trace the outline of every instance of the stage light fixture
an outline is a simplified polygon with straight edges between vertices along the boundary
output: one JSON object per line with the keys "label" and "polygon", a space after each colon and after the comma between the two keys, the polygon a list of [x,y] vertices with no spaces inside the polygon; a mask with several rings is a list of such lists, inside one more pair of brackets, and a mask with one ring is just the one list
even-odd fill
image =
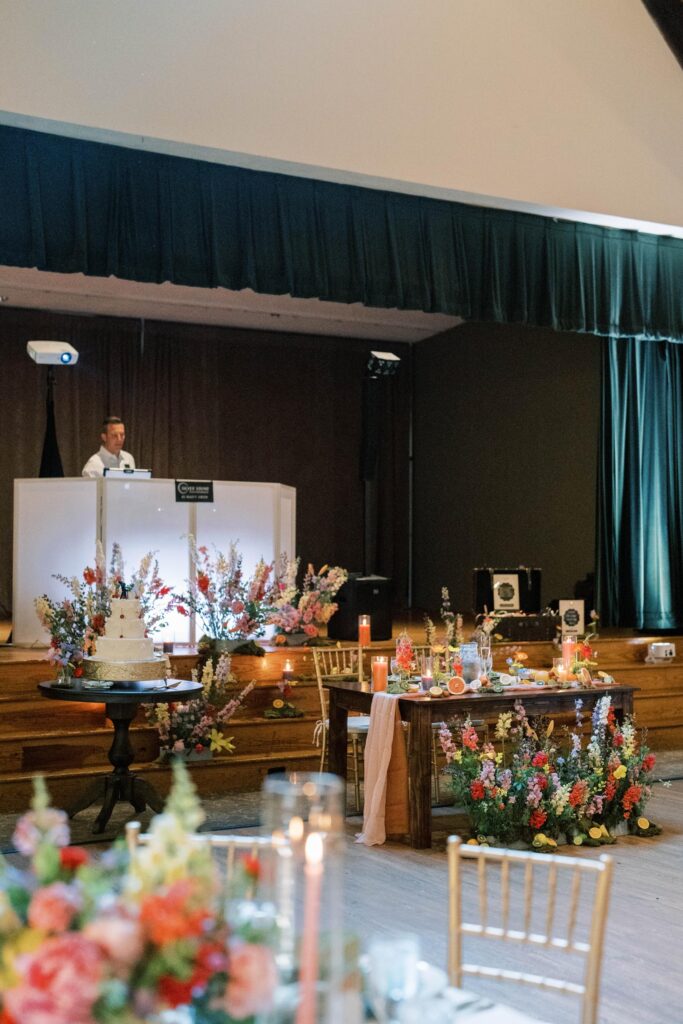
{"label": "stage light fixture", "polygon": [[390,352],[385,352],[371,351],[367,366],[367,370],[370,377],[374,378],[379,377],[387,377],[395,375],[398,371],[400,362],[400,357]]}

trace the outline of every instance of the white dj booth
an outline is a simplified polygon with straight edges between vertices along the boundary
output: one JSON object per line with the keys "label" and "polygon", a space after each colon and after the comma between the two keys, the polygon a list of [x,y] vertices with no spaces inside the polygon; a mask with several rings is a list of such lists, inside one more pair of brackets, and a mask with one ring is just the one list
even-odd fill
{"label": "white dj booth", "polygon": [[[43,593],[56,600],[67,596],[64,585],[53,579],[53,573],[79,577],[86,565],[94,566],[97,539],[102,542],[108,562],[114,541],[122,548],[126,574],[131,576],[143,556],[150,550],[156,551],[163,582],[180,592],[191,571],[188,537],[194,535],[198,544],[226,552],[234,540],[243,556],[244,571],[249,575],[260,558],[270,561],[282,553],[295,557],[296,489],[277,483],[213,481],[213,501],[178,500],[183,491],[174,479],[90,479],[80,478],[16,479],[14,483],[13,608],[13,642],[21,646],[46,645],[50,637],[42,630],[34,609],[34,599]],[[184,643],[195,642],[194,621],[177,614],[170,616],[168,626],[153,638]]]}

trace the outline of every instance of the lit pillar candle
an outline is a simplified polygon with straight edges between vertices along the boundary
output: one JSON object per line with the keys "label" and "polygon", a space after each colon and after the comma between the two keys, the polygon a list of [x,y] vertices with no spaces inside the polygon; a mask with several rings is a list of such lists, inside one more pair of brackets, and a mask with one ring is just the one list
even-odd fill
{"label": "lit pillar candle", "polygon": [[295,1024],[316,1024],[316,993],[319,969],[319,955],[320,903],[321,899],[323,844],[320,834],[313,832],[307,837],[305,845],[303,929],[301,945],[299,972],[299,996]]}
{"label": "lit pillar candle", "polygon": [[432,687],[433,683],[433,676],[432,669],[426,666],[422,674],[421,678],[422,686],[424,690],[428,690]]}
{"label": "lit pillar candle", "polygon": [[291,681],[293,677],[293,672],[291,660],[287,659],[284,664],[284,667],[282,671],[282,677],[283,681]]}
{"label": "lit pillar candle", "polygon": [[371,643],[371,619],[370,615],[360,615],[358,623],[358,638],[359,644],[366,646]]}
{"label": "lit pillar candle", "polygon": [[388,684],[388,660],[386,656],[377,656],[372,658],[372,682],[374,691],[386,691]]}
{"label": "lit pillar candle", "polygon": [[567,672],[571,671],[575,656],[577,643],[576,642],[576,637],[572,635],[563,636],[562,643],[562,654],[563,666]]}

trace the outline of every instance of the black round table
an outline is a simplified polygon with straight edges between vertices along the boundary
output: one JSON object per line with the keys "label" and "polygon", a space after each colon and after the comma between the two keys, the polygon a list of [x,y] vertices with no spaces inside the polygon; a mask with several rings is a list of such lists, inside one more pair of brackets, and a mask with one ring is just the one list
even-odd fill
{"label": "black round table", "polygon": [[129,729],[141,703],[167,703],[192,700],[200,696],[203,690],[202,683],[184,680],[168,679],[148,682],[115,683],[111,688],[96,688],[92,686],[63,687],[54,682],[40,682],[38,688],[42,695],[51,699],[104,704],[106,715],[114,725],[114,735],[108,756],[113,772],[95,781],[67,811],[70,818],[102,798],[102,808],[92,828],[93,833],[103,832],[117,802],[128,801],[137,813],[142,813],[148,805],[155,813],[163,810],[163,799],[149,782],[130,772],[129,767],[135,757],[129,735]]}

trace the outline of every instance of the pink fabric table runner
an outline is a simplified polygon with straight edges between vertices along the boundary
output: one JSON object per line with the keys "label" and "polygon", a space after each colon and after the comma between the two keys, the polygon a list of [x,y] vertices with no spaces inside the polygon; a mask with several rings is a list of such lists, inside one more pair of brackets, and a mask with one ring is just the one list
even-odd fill
{"label": "pink fabric table runner", "polygon": [[365,746],[364,763],[365,767],[363,831],[356,837],[356,841],[369,845],[382,845],[388,835],[405,835],[409,830],[408,807],[408,784],[407,759],[404,729],[400,720],[397,698],[384,692],[377,692],[373,696],[368,734]]}

